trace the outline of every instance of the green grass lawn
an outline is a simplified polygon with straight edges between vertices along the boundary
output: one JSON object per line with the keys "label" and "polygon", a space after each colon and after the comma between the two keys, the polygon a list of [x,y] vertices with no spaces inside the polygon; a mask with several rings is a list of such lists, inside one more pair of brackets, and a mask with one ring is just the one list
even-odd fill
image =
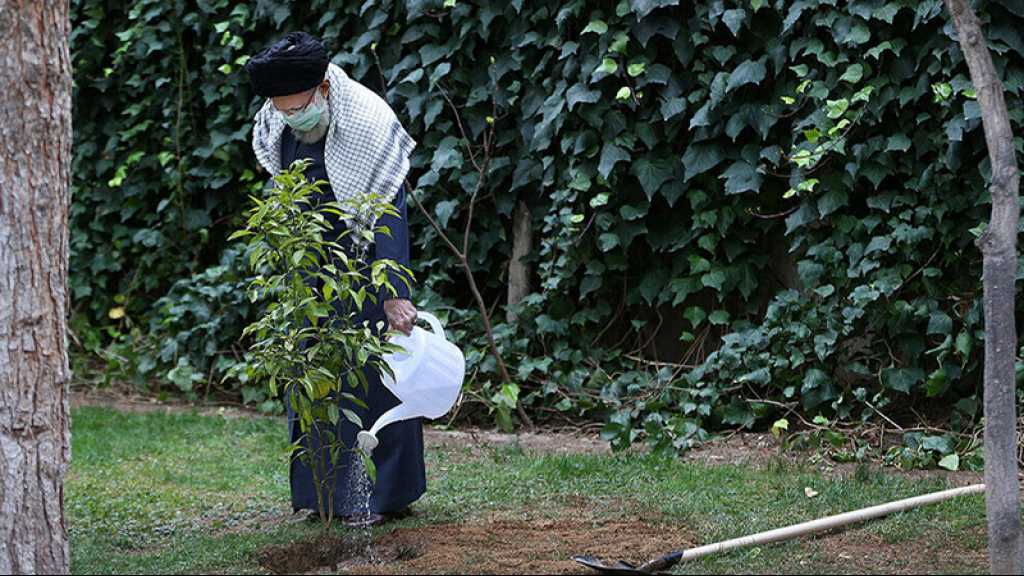
{"label": "green grass lawn", "polygon": [[[65,490],[74,574],[154,573],[264,573],[254,558],[261,546],[312,537],[320,530],[291,515],[287,480],[286,437],[283,419],[207,416],[190,413],[123,413],[106,408],[84,407],[74,410],[72,463]],[[482,450],[458,445],[428,449],[428,494],[416,505],[416,514],[382,530],[487,522],[495,517],[569,519],[585,516],[596,525],[626,516],[645,518],[665,532],[666,547],[683,533],[690,544],[703,544],[948,487],[941,477],[915,479],[905,475],[862,469],[846,478],[824,476],[810,467],[779,461],[760,466],[744,464],[709,465],[650,455],[543,455],[508,447]],[[733,552],[678,568],[680,573],[985,572],[984,498],[970,496],[865,524],[832,535]],[[820,493],[812,499],[804,495],[805,486]],[[468,567],[455,565],[439,571],[457,572]]]}

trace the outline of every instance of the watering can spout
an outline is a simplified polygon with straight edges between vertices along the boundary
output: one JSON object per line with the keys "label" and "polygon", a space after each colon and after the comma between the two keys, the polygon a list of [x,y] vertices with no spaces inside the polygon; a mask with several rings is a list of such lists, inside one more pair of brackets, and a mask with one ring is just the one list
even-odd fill
{"label": "watering can spout", "polygon": [[358,449],[365,454],[370,455],[379,443],[379,441],[375,435],[369,431],[363,430],[358,433],[356,438]]}
{"label": "watering can spout", "polygon": [[402,403],[389,410],[380,416],[369,430],[360,431],[357,435],[356,439],[357,445],[365,454],[369,455],[376,448],[379,443],[377,435],[380,430],[386,426],[392,423],[422,416],[416,406],[408,403]]}

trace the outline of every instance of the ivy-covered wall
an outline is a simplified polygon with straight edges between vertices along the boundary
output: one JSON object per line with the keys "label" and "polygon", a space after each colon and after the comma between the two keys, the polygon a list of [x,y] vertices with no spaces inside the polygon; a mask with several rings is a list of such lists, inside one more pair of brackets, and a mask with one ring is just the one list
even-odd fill
{"label": "ivy-covered wall", "polygon": [[[418,198],[448,233],[461,238],[483,153],[491,160],[473,215],[469,260],[496,322],[496,337],[517,385],[501,387],[458,261],[418,212],[412,222],[420,306],[444,313],[470,361],[470,416],[489,412],[508,424],[517,402],[550,421],[604,418],[606,436],[621,447],[640,438],[684,448],[713,427],[770,424],[787,407],[842,420],[930,417],[954,428],[976,420],[982,345],[980,255],[973,243],[987,217],[985,153],[979,109],[940,0],[752,0],[685,2],[674,0],[431,0],[343,2],[108,1],[73,0],[76,98],[72,262],[76,337],[121,377],[166,379],[191,393],[241,391],[247,401],[263,401],[258,383],[245,383],[238,334],[249,313],[241,293],[245,266],[224,239],[237,225],[248,194],[258,193],[263,181],[249,149],[250,119],[259,105],[241,68],[248,56],[286,31],[303,29],[320,35],[348,74],[385,96],[418,142],[411,178]],[[978,2],[1018,134],[1024,124],[1024,0]],[[518,321],[504,322],[514,211],[521,201],[532,219],[530,293],[516,308]]]}

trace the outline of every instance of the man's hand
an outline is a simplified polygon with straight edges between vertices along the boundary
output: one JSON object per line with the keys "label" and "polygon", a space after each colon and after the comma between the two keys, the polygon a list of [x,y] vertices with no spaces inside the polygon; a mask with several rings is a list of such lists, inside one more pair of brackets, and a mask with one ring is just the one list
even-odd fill
{"label": "man's hand", "polygon": [[391,328],[402,332],[409,336],[417,317],[417,311],[411,301],[404,299],[392,299],[385,300],[383,304],[385,313]]}

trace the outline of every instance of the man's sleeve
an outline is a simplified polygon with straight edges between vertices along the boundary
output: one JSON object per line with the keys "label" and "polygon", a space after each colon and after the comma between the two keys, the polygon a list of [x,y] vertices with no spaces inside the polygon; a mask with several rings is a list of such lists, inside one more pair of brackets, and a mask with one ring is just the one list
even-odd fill
{"label": "man's sleeve", "polygon": [[[399,189],[393,201],[399,216],[385,214],[377,221],[377,227],[388,227],[390,235],[379,232],[375,233],[375,260],[390,259],[405,267],[410,266],[410,257],[409,234],[407,220],[407,213],[406,192],[403,184]],[[394,295],[384,287],[380,295],[380,301],[398,298],[410,299],[410,289],[406,282],[413,280],[406,274],[395,271],[389,271],[389,279],[398,294]]]}

